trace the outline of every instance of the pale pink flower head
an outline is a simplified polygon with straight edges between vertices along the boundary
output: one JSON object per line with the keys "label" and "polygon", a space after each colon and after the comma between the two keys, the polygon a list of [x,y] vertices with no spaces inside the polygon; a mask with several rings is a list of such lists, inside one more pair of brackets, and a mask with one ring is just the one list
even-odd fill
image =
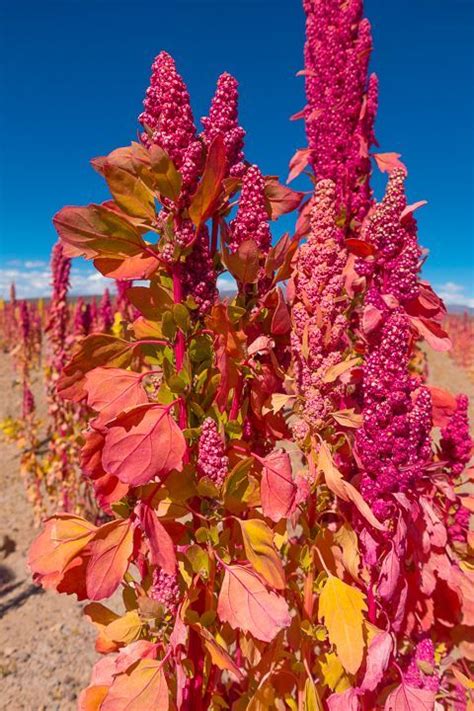
{"label": "pale pink flower head", "polygon": [[336,223],[336,186],[332,180],[321,180],[316,185],[311,214],[311,228],[307,241],[298,249],[296,267],[293,277],[295,295],[292,306],[293,329],[291,339],[295,375],[298,391],[303,397],[302,421],[294,432],[297,439],[304,439],[309,429],[317,430],[322,426],[327,415],[336,408],[342,392],[339,386],[324,381],[328,370],[342,360],[344,351],[347,346],[346,340],[347,320],[344,314],[347,305],[343,295],[343,270],[347,256],[344,246],[344,233]]}

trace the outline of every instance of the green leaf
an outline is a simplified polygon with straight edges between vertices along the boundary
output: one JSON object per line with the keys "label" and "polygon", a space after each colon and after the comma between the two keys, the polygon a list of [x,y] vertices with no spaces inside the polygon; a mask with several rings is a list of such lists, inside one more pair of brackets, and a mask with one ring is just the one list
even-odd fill
{"label": "green leaf", "polygon": [[148,220],[153,220],[155,217],[155,208],[153,192],[138,177],[123,166],[115,165],[106,162],[104,168],[104,175],[112,195],[119,206],[128,214],[135,217],[139,217]]}
{"label": "green leaf", "polygon": [[156,145],[152,145],[149,150],[150,170],[142,174],[143,180],[148,181],[151,188],[158,191],[162,197],[164,197],[176,202],[180,194],[182,182],[181,176],[168,155],[162,148]]}
{"label": "green leaf", "polygon": [[97,257],[107,257],[111,258],[135,256],[144,251],[146,247],[139,230],[128,218],[125,214],[106,205],[92,204],[84,207],[66,206],[54,216],[53,223],[63,245],[65,255],[69,257],[83,256],[89,259]]}

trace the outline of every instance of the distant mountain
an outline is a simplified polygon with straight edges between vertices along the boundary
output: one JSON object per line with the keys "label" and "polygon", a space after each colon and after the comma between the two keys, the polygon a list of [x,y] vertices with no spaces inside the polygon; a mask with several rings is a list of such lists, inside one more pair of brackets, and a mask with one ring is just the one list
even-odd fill
{"label": "distant mountain", "polygon": [[447,307],[448,313],[459,314],[467,313],[472,316],[474,315],[474,308],[466,305],[450,305],[448,306]]}

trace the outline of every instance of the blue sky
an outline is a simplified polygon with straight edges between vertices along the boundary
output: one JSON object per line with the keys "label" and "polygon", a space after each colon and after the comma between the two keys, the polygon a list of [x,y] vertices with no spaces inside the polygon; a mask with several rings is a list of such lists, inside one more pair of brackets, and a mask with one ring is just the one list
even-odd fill
{"label": "blue sky", "polygon": [[[267,172],[286,178],[288,161],[296,148],[304,145],[303,125],[287,119],[304,104],[303,80],[294,76],[302,66],[304,20],[299,0],[67,0],[20,3],[0,0],[1,135],[0,140],[0,294],[14,277],[21,296],[45,290],[48,280],[47,261],[55,236],[50,217],[64,204],[81,204],[104,199],[107,195],[100,178],[91,170],[88,161],[134,139],[153,56],[163,48],[172,53],[190,89],[196,118],[206,113],[218,74],[227,69],[240,80],[242,124],[247,131],[246,156]],[[431,251],[425,274],[450,301],[474,304],[473,253],[474,216],[473,69],[472,51],[474,3],[470,0],[366,0],[366,13],[373,25],[375,48],[372,63],[381,83],[380,106],[376,128],[381,151],[400,151],[409,169],[408,191],[410,203],[424,198],[430,203],[418,213],[421,243]],[[98,291],[103,285],[82,262],[75,266],[75,291]],[[379,195],[384,181],[376,179],[376,188]],[[276,234],[289,225],[276,226]]]}

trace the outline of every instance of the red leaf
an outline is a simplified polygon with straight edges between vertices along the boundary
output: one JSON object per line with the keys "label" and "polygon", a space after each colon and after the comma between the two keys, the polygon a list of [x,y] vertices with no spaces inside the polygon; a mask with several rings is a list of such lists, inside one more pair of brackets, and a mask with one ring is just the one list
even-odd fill
{"label": "red leaf", "polygon": [[295,191],[279,183],[276,177],[267,176],[265,186],[265,195],[270,204],[270,215],[272,220],[276,220],[283,215],[291,212],[297,208],[304,197],[304,193]]}
{"label": "red leaf", "polygon": [[226,150],[222,134],[218,134],[211,143],[205,165],[203,176],[193,197],[189,209],[189,215],[196,226],[203,224],[212,214],[215,210],[218,204],[223,188],[222,182],[226,175],[228,167],[226,155]]}
{"label": "red leaf", "polygon": [[409,316],[410,320],[415,329],[417,330],[420,336],[422,336],[433,349],[439,352],[445,352],[450,350],[452,346],[451,340],[448,335],[437,322],[421,317],[415,317]]}
{"label": "red leaf", "polygon": [[391,600],[395,591],[398,581],[399,583],[400,567],[400,562],[393,546],[383,560],[381,564],[378,586],[378,591],[381,597],[387,601]]}
{"label": "red leaf", "polygon": [[435,692],[428,690],[411,687],[403,682],[390,693],[385,702],[384,711],[433,711],[435,699]]}
{"label": "red leaf", "polygon": [[102,463],[102,451],[104,443],[104,437],[102,433],[95,430],[91,430],[84,435],[85,443],[81,450],[81,467],[85,475],[89,477],[94,488],[94,492],[100,507],[107,512],[111,513],[110,504],[117,502],[125,496],[128,492],[129,486],[118,480],[115,476],[108,474],[103,470]]}
{"label": "red leaf", "polygon": [[258,280],[260,252],[256,243],[253,239],[249,239],[241,243],[235,253],[231,253],[226,250],[223,251],[223,257],[224,263],[231,275],[243,284],[249,284],[254,283]]}
{"label": "red leaf", "polygon": [[402,212],[400,216],[400,222],[403,223],[407,218],[412,216],[415,211],[421,207],[427,204],[427,200],[422,200],[412,204],[406,206]]}
{"label": "red leaf", "polygon": [[375,250],[374,246],[367,241],[355,238],[349,238],[344,242],[349,251],[357,256],[364,257],[371,256],[375,254]]}
{"label": "red leaf", "polygon": [[358,689],[354,688],[350,688],[341,693],[332,693],[327,699],[327,705],[328,711],[360,711],[359,697],[360,693]]}
{"label": "red leaf", "polygon": [[380,171],[389,173],[396,168],[402,168],[406,173],[406,168],[404,164],[399,159],[401,154],[390,152],[388,153],[380,153],[372,154],[375,160]]}
{"label": "red leaf", "polygon": [[125,573],[128,568],[133,549],[134,531],[131,520],[119,520],[105,524],[98,529],[88,547],[90,558],[87,565],[86,578],[87,595],[90,600],[99,600],[110,597],[115,591],[122,580]]}
{"label": "red leaf", "polygon": [[293,121],[299,120],[304,118],[307,109],[307,105],[305,107],[294,114],[290,116],[290,120]]}
{"label": "red leaf", "polygon": [[177,563],[174,544],[169,534],[159,520],[154,510],[148,505],[142,502],[137,506],[137,511],[141,525],[149,544],[150,552],[150,559],[152,564],[160,566],[165,572],[171,575],[176,572]]}
{"label": "red leaf", "polygon": [[98,367],[86,373],[84,389],[87,393],[87,404],[100,415],[95,419],[95,424],[99,426],[104,424],[126,408],[147,403],[148,399],[147,395],[141,384],[142,379],[141,374],[120,368],[104,367]]}
{"label": "red leaf", "polygon": [[309,233],[310,227],[310,218],[312,206],[312,202],[310,199],[301,205],[299,209],[299,213],[296,225],[295,237],[300,238],[304,236]]}
{"label": "red leaf", "polygon": [[266,589],[259,576],[241,565],[226,565],[224,578],[219,596],[217,612],[222,622],[228,622],[232,628],[250,632],[253,636],[262,641],[271,642],[281,629],[288,627],[291,621],[287,604],[284,598]]}
{"label": "red leaf", "polygon": [[444,427],[448,424],[450,416],[455,412],[457,406],[456,399],[452,394],[440,388],[429,386],[432,402],[433,425],[440,427]]}
{"label": "red leaf", "polygon": [[361,686],[363,690],[373,691],[381,681],[384,673],[388,666],[393,647],[392,637],[388,632],[380,631],[370,642],[368,648],[366,662],[366,671]]}
{"label": "red leaf", "polygon": [[102,461],[105,471],[118,477],[121,481],[136,486],[146,483],[175,469],[181,472],[183,456],[187,446],[182,432],[170,414],[170,408],[159,405],[151,404],[137,406],[121,414],[109,423],[102,457]]}
{"label": "red leaf", "polygon": [[289,332],[291,328],[291,322],[289,310],[280,290],[278,290],[278,294],[279,294],[277,306],[273,313],[271,324],[271,333],[275,335],[283,335]]}
{"label": "red leaf", "polygon": [[263,464],[261,487],[261,500],[263,513],[275,522],[288,517],[294,512],[297,487],[292,477],[292,470],[290,457],[287,452],[280,451],[276,450],[265,457],[258,460]]}
{"label": "red leaf", "polygon": [[364,309],[362,317],[362,328],[365,334],[369,334],[378,327],[382,323],[383,319],[383,315],[381,311],[376,307],[372,304],[367,304]]}
{"label": "red leaf", "polygon": [[308,164],[311,152],[311,148],[304,148],[302,149],[298,149],[292,158],[289,165],[290,171],[287,179],[287,183],[289,183],[299,175],[305,169]]}

